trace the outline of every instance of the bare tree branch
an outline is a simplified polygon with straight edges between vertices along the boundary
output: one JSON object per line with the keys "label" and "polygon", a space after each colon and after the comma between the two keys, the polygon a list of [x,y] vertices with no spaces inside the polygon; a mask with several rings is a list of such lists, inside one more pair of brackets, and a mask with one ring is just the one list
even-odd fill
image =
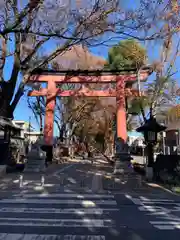
{"label": "bare tree branch", "polygon": [[[19,25],[20,27],[20,25],[23,21],[25,17],[37,8],[42,1],[40,0],[31,0],[20,13],[21,14],[17,14],[14,23],[4,29],[0,31],[0,35],[2,35],[3,36],[13,32]],[[14,5],[17,6],[17,3]]]}
{"label": "bare tree branch", "polygon": [[[76,44],[80,44],[92,47],[102,44],[112,44],[113,39],[131,38],[135,38],[142,41],[146,39],[149,41],[157,38],[163,40],[166,38],[166,47],[171,41],[171,37],[175,32],[179,31],[179,9],[169,2],[167,3],[159,3],[159,0],[140,1],[140,7],[130,10],[123,9],[118,0],[96,0],[92,2],[84,0],[80,1],[78,6],[70,1],[62,0],[58,5],[56,0],[52,1],[42,0],[32,0],[27,3],[19,0],[8,0],[1,5],[0,12],[0,33],[1,39],[0,44],[0,77],[2,81],[4,76],[6,84],[1,84],[1,92],[0,115],[2,108],[6,107],[10,111],[14,111],[23,93],[25,84],[27,83],[29,77],[34,69],[38,68],[49,67],[55,59],[59,56],[63,57],[64,52]],[[13,59],[11,65],[12,72],[9,80],[3,73],[8,63],[5,59],[12,54]],[[20,75],[22,79],[20,86],[17,80]],[[48,48],[48,41],[52,45]],[[169,27],[166,27],[167,22]],[[9,51],[9,46],[12,46]]]}

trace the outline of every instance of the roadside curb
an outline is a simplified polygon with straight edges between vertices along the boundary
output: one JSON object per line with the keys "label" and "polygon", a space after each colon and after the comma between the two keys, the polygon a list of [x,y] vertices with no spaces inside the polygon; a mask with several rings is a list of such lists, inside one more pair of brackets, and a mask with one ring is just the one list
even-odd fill
{"label": "roadside curb", "polygon": [[167,188],[162,186],[162,185],[155,183],[150,183],[146,182],[145,184],[151,187],[153,187],[153,186],[157,188],[159,188],[167,192],[173,194],[171,195],[179,196],[180,198],[180,194],[178,194],[171,190]]}

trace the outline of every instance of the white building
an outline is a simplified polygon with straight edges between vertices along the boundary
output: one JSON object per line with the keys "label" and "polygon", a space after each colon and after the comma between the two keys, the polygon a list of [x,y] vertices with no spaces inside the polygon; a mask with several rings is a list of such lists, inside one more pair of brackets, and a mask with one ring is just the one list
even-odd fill
{"label": "white building", "polygon": [[128,145],[130,146],[134,145],[135,146],[143,147],[144,145],[144,136],[143,138],[142,134],[135,132],[131,131],[133,132],[128,132]]}
{"label": "white building", "polygon": [[21,137],[24,138],[28,139],[31,143],[37,142],[36,141],[40,136],[42,136],[42,133],[40,132],[33,131],[32,128],[29,124],[29,123],[25,121],[13,120],[13,124],[16,126],[20,127],[21,129]]}

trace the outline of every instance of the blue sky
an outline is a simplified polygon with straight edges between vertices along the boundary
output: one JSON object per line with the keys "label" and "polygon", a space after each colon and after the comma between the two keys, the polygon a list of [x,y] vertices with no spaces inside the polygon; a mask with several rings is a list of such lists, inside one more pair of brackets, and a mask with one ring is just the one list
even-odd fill
{"label": "blue sky", "polygon": [[[27,101],[27,97],[25,94],[21,99],[15,111],[15,113],[14,115],[16,120],[22,120],[29,121],[29,118],[31,118],[31,122],[34,127],[38,130],[38,125],[33,115],[31,110],[28,108]],[[109,47],[100,45],[100,46],[93,48],[91,48],[91,52],[96,55],[101,56],[105,58],[107,58],[108,52],[108,48]],[[150,62],[156,59],[159,55],[159,47],[157,44],[156,46],[150,45],[148,49],[148,53],[149,59]],[[179,72],[175,74],[175,77],[178,81],[178,83],[180,78],[180,74]],[[176,69],[179,65],[180,67],[180,59],[178,59],[176,63]],[[10,73],[10,71],[9,67],[6,73],[6,74]],[[55,127],[55,135],[57,131],[57,130]]]}
{"label": "blue sky", "polygon": [[[32,111],[28,108],[27,101],[27,97],[25,94],[21,99],[15,111],[15,113],[14,115],[16,120],[22,120],[29,121],[30,116],[31,118],[31,122],[36,129],[38,130],[38,125],[32,113]],[[159,47],[157,44],[155,45],[149,43],[148,46],[148,55],[150,62],[158,58],[159,56]],[[100,45],[100,46],[93,48],[90,49],[93,54],[94,52],[94,54],[102,57],[107,58],[108,52],[108,47]],[[137,8],[137,7],[139,0],[127,0],[125,1],[121,1],[123,5],[122,8]],[[7,66],[5,74],[7,77],[11,72],[11,68],[10,68],[12,60],[12,59],[9,58],[9,64],[7,64]],[[177,73],[175,76],[179,83],[180,73]],[[180,58],[176,63],[176,67],[177,69],[180,65]],[[46,47],[46,49],[50,49],[52,46],[50,42]],[[56,133],[56,128],[55,131]]]}

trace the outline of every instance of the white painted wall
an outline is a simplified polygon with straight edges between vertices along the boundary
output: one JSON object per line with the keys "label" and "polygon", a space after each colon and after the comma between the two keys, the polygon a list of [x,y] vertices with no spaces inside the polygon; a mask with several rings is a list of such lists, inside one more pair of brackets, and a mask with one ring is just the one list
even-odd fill
{"label": "white painted wall", "polygon": [[143,139],[141,137],[137,136],[129,136],[129,140],[128,143],[130,147],[133,143],[136,143],[136,146],[143,146],[144,144],[143,143]]}
{"label": "white painted wall", "polygon": [[41,132],[24,132],[25,138],[26,136],[28,140],[29,138],[30,142],[34,142],[32,143],[36,142],[39,137],[43,135],[42,134]]}
{"label": "white painted wall", "polygon": [[14,120],[13,122],[14,124],[22,129],[21,132],[21,137],[28,137],[26,138],[30,140],[30,142],[36,142],[37,139],[41,136],[43,135],[39,132],[31,131],[29,133],[29,123],[28,123],[25,121]]}

